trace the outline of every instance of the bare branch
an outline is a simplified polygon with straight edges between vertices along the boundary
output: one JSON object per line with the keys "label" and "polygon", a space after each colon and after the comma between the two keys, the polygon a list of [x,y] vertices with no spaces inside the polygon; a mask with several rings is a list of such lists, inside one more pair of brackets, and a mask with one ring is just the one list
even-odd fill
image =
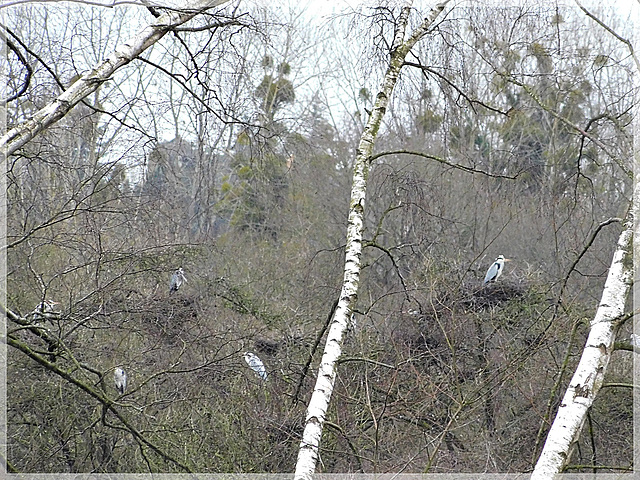
{"label": "bare branch", "polygon": [[486,109],[502,115],[507,115],[508,113],[499,109],[500,108],[493,107],[479,100],[471,98],[464,92],[453,82],[444,75],[432,68],[421,64],[418,58],[418,63],[410,62],[405,61],[405,65],[421,69],[425,76],[427,72],[439,78],[455,90],[458,94],[458,96],[464,98],[469,104],[476,114],[475,104],[482,106]]}
{"label": "bare branch", "polygon": [[564,277],[563,281],[558,298],[560,302],[560,300],[568,282],[571,275],[582,258],[588,251],[597,237],[601,230],[605,227],[613,223],[618,223],[623,221],[619,218],[611,218],[600,223],[592,233],[589,238],[586,242],[581,252],[577,255]]}
{"label": "bare branch", "polygon": [[[140,1],[134,0],[116,0],[109,2],[101,2],[93,0],[39,0],[38,3],[52,4],[61,3],[65,1],[80,3],[84,5],[90,5],[108,8],[112,8],[116,6],[127,5],[132,5],[145,6]],[[35,3],[34,0],[14,0],[12,1],[4,2],[0,5],[0,9],[28,3]]]}
{"label": "bare branch", "polygon": [[635,53],[632,42],[616,33],[612,28],[607,25],[601,20],[588,10],[581,4],[579,0],[575,0],[578,6],[587,16],[593,20],[613,36],[618,40],[626,45],[629,50],[630,54],[634,61],[637,69],[640,73],[640,62],[638,58]]}
{"label": "bare branch", "polygon": [[[27,60],[22,54],[22,53],[12,41],[0,30],[0,36],[10,50],[17,56],[19,61],[24,67],[26,71],[25,78],[20,89],[12,95],[4,99],[0,100],[1,103],[6,103],[16,99],[26,92],[30,84],[33,72],[33,69]],[[8,31],[5,26],[0,26],[2,28]]]}
{"label": "bare branch", "polygon": [[369,157],[371,162],[384,156],[401,154],[412,155],[433,160],[453,168],[461,170],[468,173],[479,174],[494,178],[501,178],[513,180],[517,179],[522,173],[521,172],[513,176],[508,175],[496,174],[454,163],[451,162],[431,154],[403,149],[396,150],[378,153]]}
{"label": "bare branch", "polygon": [[114,73],[139,55],[173,29],[187,22],[200,13],[208,9],[221,4],[229,0],[211,0],[207,2],[195,2],[188,10],[172,11],[167,11],[161,16],[135,36],[117,47],[110,57],[84,75],[64,92],[34,115],[31,119],[10,130],[7,134],[0,138],[0,150],[6,150],[7,155],[13,153],[41,132],[62,118],[78,103],[91,93],[98,89],[100,85],[109,80]]}

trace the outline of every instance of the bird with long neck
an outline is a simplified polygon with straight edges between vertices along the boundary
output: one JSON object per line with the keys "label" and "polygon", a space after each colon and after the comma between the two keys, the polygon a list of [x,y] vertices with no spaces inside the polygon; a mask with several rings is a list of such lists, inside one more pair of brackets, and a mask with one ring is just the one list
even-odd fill
{"label": "bird with long neck", "polygon": [[494,262],[489,268],[486,274],[483,282],[483,286],[490,282],[496,281],[501,274],[504,268],[504,263],[511,260],[510,259],[506,259],[503,255],[499,255]]}

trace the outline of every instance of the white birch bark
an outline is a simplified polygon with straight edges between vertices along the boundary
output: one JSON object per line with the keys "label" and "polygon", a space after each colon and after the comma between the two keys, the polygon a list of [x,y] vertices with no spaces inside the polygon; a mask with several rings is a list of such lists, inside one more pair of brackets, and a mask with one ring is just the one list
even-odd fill
{"label": "white birch bark", "polygon": [[449,0],[444,0],[434,7],[418,28],[417,27],[405,41],[405,35],[411,7],[407,1],[399,16],[391,50],[390,61],[380,90],[377,95],[372,111],[360,140],[355,160],[348,221],[343,283],[339,301],[328,334],[318,373],[316,384],[307,409],[305,428],[299,450],[294,479],[299,480],[310,480],[316,468],[320,443],[324,424],[335,382],[337,362],[341,356],[343,339],[353,307],[356,303],[361,265],[362,237],[363,232],[366,189],[371,157],[378,132],[406,56],[413,46],[426,34]]}
{"label": "white birch bark", "polygon": [[[174,28],[185,23],[200,13],[208,9],[225,3],[230,0],[194,0],[182,2],[182,9],[168,10],[137,34],[116,48],[109,57],[74,83],[64,92],[40,110],[34,114],[32,118],[11,129],[4,136],[0,137],[0,152],[5,151],[8,156],[13,153],[51,125],[66,115],[81,100],[96,90],[99,86],[110,78],[116,70],[130,62]],[[171,8],[181,8],[175,5]]]}
{"label": "white birch bark", "polygon": [[[545,444],[531,476],[529,480],[548,480],[560,473],[570,458],[572,447],[578,439],[589,409],[592,405],[601,387],[613,349],[617,327],[617,322],[621,319],[632,281],[633,268],[632,245],[635,211],[638,206],[634,205],[625,219],[624,228],[619,238],[604,287],[602,297],[595,315],[591,322],[590,331],[579,363],[571,380],[547,437]],[[637,199],[640,192],[640,181],[635,187],[634,198]]]}

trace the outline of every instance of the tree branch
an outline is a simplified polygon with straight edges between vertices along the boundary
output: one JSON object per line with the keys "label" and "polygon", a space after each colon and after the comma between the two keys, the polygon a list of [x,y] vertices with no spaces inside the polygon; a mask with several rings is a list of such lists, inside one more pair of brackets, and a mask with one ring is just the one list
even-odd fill
{"label": "tree branch", "polygon": [[191,6],[187,3],[184,10],[176,11],[167,11],[161,16],[135,36],[122,44],[104,61],[83,76],[55,99],[32,116],[32,118],[13,128],[0,139],[0,151],[6,151],[7,156],[12,154],[44,130],[65,116],[73,107],[87,96],[98,89],[104,82],[108,81],[115,72],[138,56],[163,37],[170,31],[188,21],[205,10],[224,3],[229,0],[200,0],[194,2]]}
{"label": "tree branch", "polygon": [[600,223],[592,233],[586,242],[582,250],[576,257],[568,269],[563,279],[563,282],[561,286],[560,292],[558,295],[558,301],[561,301],[562,296],[571,275],[582,258],[588,251],[596,239],[601,230],[605,227],[613,223],[618,223],[623,220],[619,218],[610,218]]}
{"label": "tree branch", "polygon": [[468,173],[479,174],[494,178],[501,178],[513,180],[517,179],[521,175],[522,171],[513,176],[508,175],[496,174],[454,163],[431,154],[403,149],[388,151],[375,154],[370,157],[369,158],[371,162],[384,156],[401,154],[412,155],[433,160],[453,168],[461,170]]}
{"label": "tree branch", "polygon": [[507,112],[500,110],[499,108],[493,107],[479,100],[471,98],[465,93],[454,83],[445,76],[432,68],[421,64],[418,58],[418,63],[410,62],[405,61],[404,65],[412,67],[419,68],[423,73],[428,72],[444,81],[458,93],[458,98],[462,97],[468,102],[472,109],[476,115],[475,103],[485,108],[490,111],[506,116]]}
{"label": "tree branch", "polygon": [[588,10],[581,4],[579,0],[575,0],[578,6],[587,16],[593,20],[613,36],[618,40],[626,45],[629,50],[630,54],[634,61],[639,73],[640,71],[640,62],[637,57],[634,50],[632,42],[621,36],[616,33],[616,32]]}
{"label": "tree branch", "polygon": [[[20,89],[12,95],[0,101],[0,103],[6,103],[16,99],[26,92],[30,84],[33,72],[33,69],[27,60],[22,54],[15,44],[0,30],[0,36],[10,50],[14,52],[20,62],[24,67],[26,71],[25,78]],[[2,28],[8,31],[5,26],[0,26]]]}

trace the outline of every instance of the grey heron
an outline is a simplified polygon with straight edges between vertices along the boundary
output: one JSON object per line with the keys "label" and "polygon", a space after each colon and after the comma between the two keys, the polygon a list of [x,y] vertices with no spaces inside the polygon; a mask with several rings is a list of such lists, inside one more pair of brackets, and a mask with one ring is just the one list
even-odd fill
{"label": "grey heron", "polygon": [[170,281],[170,293],[177,292],[183,283],[187,281],[186,277],[184,275],[184,271],[180,266],[173,274]]}
{"label": "grey heron", "polygon": [[125,393],[127,385],[127,376],[124,370],[118,367],[114,371],[114,380],[116,388],[121,396]]}
{"label": "grey heron", "polygon": [[357,328],[357,320],[355,314],[356,313],[351,313],[347,327],[349,331],[351,331],[355,332]]}
{"label": "grey heron", "polygon": [[267,373],[265,367],[263,363],[258,356],[250,352],[244,352],[244,358],[249,367],[264,381],[268,380],[267,379]]}
{"label": "grey heron", "polygon": [[506,259],[503,255],[499,255],[494,262],[489,268],[484,278],[483,285],[485,285],[490,282],[496,281],[499,276],[501,275],[506,261],[510,261],[510,259]]}
{"label": "grey heron", "polygon": [[49,299],[46,299],[37,306],[34,312],[36,313],[45,314],[50,314],[55,313],[55,309],[58,304],[59,306],[59,302],[56,302]]}
{"label": "grey heron", "polygon": [[57,318],[60,314],[56,309],[56,307],[60,303],[50,300],[51,299],[46,299],[36,306],[36,307],[30,315],[32,316],[34,320],[39,320],[43,319],[50,320],[53,318]]}

